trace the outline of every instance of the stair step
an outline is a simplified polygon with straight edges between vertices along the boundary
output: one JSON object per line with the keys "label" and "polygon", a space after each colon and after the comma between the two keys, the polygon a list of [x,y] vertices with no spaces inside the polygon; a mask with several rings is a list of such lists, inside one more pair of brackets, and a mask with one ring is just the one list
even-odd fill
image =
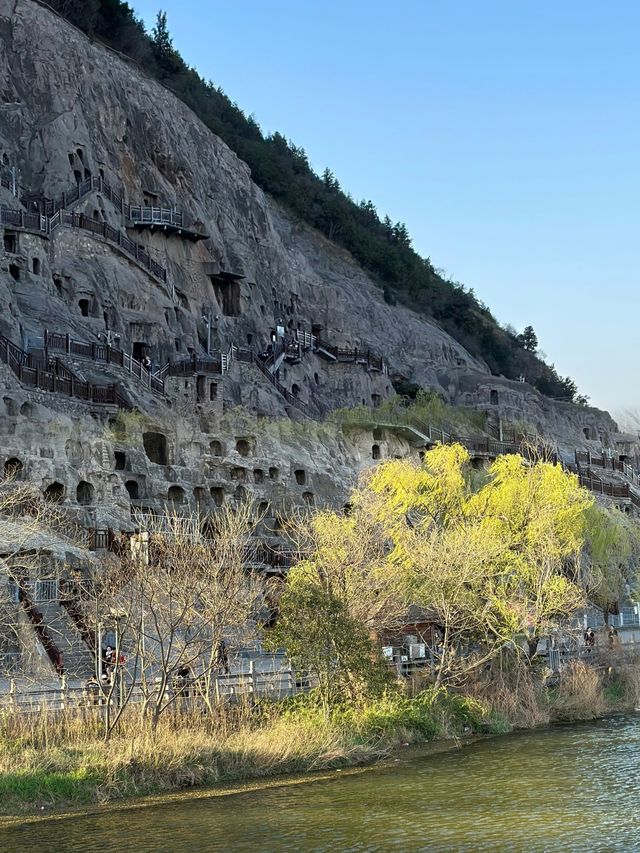
{"label": "stair step", "polygon": [[329,352],[320,346],[317,351],[318,355],[319,355],[331,361],[337,361],[337,357],[333,353]]}

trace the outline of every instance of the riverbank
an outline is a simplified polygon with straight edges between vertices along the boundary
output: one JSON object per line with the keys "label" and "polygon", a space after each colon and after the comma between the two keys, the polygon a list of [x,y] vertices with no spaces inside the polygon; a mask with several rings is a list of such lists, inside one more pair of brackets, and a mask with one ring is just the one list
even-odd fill
{"label": "riverbank", "polygon": [[515,729],[535,728],[555,721],[570,722],[634,710],[638,701],[638,668],[628,666],[613,673],[578,665],[551,689],[519,674],[517,684],[476,684],[473,696],[428,688],[409,698],[396,691],[353,708],[337,709],[328,719],[307,700],[227,710],[216,719],[183,712],[167,715],[154,732],[133,713],[124,719],[117,733],[108,741],[101,737],[98,713],[2,719],[0,733],[0,813],[4,815],[34,815],[145,796],[155,796],[198,787],[226,787],[288,775],[315,774],[371,764],[413,747],[435,742],[452,743],[475,734],[504,734]]}
{"label": "riverbank", "polygon": [[505,849],[535,853],[559,849],[587,853],[594,849],[635,850],[635,787],[630,783],[638,758],[640,715],[615,715],[598,721],[550,726],[500,737],[472,738],[456,750],[447,741],[410,750],[368,767],[257,781],[246,785],[190,790],[164,796],[79,808],[64,814],[0,821],[0,848],[30,853],[53,851],[117,850],[122,853],[171,849],[175,853],[226,851],[274,853],[374,848],[394,853],[410,850],[462,850],[483,853]]}
{"label": "riverbank", "polygon": [[[202,800],[218,799],[251,793],[296,787],[312,783],[330,781],[336,778],[338,773],[343,778],[363,775],[387,767],[394,767],[419,759],[431,758],[452,751],[457,751],[482,739],[496,737],[492,735],[466,735],[462,738],[433,741],[399,748],[378,760],[362,764],[339,768],[293,773],[210,787],[184,788],[168,792],[135,796],[119,801],[116,806],[120,814],[159,806],[176,805]],[[16,826],[22,826],[43,821],[64,820],[72,817],[98,815],[113,807],[114,803],[108,802],[69,806],[55,810],[45,808],[33,813],[18,813],[10,815],[0,815],[0,831]]]}

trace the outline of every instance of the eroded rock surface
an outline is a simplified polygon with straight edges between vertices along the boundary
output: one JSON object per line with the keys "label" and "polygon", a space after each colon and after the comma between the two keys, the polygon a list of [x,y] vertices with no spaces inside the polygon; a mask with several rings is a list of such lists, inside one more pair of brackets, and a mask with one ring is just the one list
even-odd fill
{"label": "eroded rock surface", "polygon": [[[4,176],[14,166],[20,171],[18,198],[5,185],[0,191],[2,206],[27,213],[39,207],[27,194],[58,198],[84,180],[100,179],[103,184],[66,208],[141,244],[167,272],[165,283],[111,241],[83,228],[63,226],[48,233],[5,223],[0,261],[0,332],[24,350],[41,351],[45,329],[88,342],[115,340],[127,353],[148,354],[155,368],[190,355],[204,357],[207,343],[218,356],[233,344],[260,352],[278,326],[319,335],[333,346],[374,353],[385,358],[389,373],[356,363],[338,364],[309,348],[299,361],[283,362],[278,381],[317,419],[339,406],[375,405],[393,394],[394,374],[435,390],[451,402],[484,411],[494,433],[505,421],[536,429],[570,455],[575,447],[616,449],[617,426],[606,412],[550,401],[525,384],[491,377],[486,367],[437,326],[406,308],[386,304],[379,287],[348,254],[288,215],[253,183],[248,167],[181,102],[128,61],[96,43],[33,0],[0,0],[0,155]],[[370,428],[343,430],[302,417],[255,366],[235,361],[221,377],[187,375],[167,380],[168,399],[160,399],[116,367],[55,353],[83,381],[116,384],[144,417],[121,442],[113,431],[114,407],[87,404],[47,392],[30,390],[3,366],[3,458],[21,458],[26,473],[44,489],[60,483],[64,501],[92,526],[127,524],[132,504],[158,509],[171,499],[207,508],[248,495],[271,505],[316,500],[341,505],[357,475],[372,459],[418,452],[402,434]],[[129,204],[180,210],[188,230],[134,228],[105,188],[108,184]],[[167,462],[153,462],[143,448],[144,432],[165,435]],[[244,436],[250,441],[251,458],[237,458],[236,441]],[[80,502],[78,487],[85,482],[93,487]],[[224,444],[222,456],[211,450],[217,440]],[[295,479],[299,469],[306,473],[302,484]]]}

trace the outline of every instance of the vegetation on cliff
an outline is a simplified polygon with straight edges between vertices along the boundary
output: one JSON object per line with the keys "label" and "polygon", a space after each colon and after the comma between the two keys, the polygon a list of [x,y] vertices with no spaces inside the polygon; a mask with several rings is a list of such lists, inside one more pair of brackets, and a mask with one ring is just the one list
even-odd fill
{"label": "vegetation on cliff", "polygon": [[474,355],[485,360],[492,372],[514,380],[522,374],[546,396],[583,402],[572,379],[562,376],[536,354],[537,339],[531,326],[521,334],[500,326],[486,305],[465,285],[445,278],[428,259],[415,252],[406,225],[379,214],[372,200],[355,201],[328,168],[321,176],[314,173],[304,150],[277,132],[266,136],[252,116],[248,116],[215,84],[202,78],[174,49],[164,13],[160,13],[152,33],[148,34],[130,6],[121,0],[51,0],[49,5],[93,38],[97,38],[137,61],[147,72],[168,87],[250,166],[254,180],[260,187],[330,239],[347,249],[379,282],[388,303],[398,299],[435,320]]}

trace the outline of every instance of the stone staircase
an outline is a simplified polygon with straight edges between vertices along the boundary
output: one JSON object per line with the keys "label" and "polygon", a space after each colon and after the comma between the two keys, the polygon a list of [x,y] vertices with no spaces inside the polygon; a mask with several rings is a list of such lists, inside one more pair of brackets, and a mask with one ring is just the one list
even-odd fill
{"label": "stone staircase", "polygon": [[23,385],[40,390],[53,393],[60,393],[66,396],[77,398],[89,403],[105,404],[128,410],[132,407],[119,391],[116,385],[96,385],[83,381],[57,359],[51,359],[45,363],[42,358],[23,350],[4,336],[0,334],[0,360],[7,365]]}
{"label": "stone staircase", "polygon": [[95,673],[95,666],[94,655],[82,638],[71,618],[58,599],[45,602],[41,602],[37,605],[41,613],[48,632],[54,641],[62,656],[64,674],[71,679],[86,679]]}

